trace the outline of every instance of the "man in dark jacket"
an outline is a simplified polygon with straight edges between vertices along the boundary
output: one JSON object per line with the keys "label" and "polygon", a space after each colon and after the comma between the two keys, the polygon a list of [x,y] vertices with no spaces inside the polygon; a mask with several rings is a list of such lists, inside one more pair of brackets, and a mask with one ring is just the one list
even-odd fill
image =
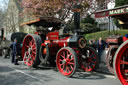
{"label": "man in dark jacket", "polygon": [[18,47],[17,40],[15,38],[14,41],[12,45],[13,49],[12,47],[12,63],[16,64],[14,65],[20,65],[18,63],[18,59],[17,55]]}
{"label": "man in dark jacket", "polygon": [[97,42],[97,47],[99,59],[99,62],[101,62],[101,56],[104,50],[108,45],[104,40],[102,40],[101,36]]}

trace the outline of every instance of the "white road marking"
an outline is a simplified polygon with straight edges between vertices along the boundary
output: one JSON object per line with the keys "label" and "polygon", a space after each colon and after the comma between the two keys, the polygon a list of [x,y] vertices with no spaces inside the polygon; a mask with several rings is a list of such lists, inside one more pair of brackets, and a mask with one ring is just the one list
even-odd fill
{"label": "white road marking", "polygon": [[45,85],[47,85],[46,82],[47,81],[41,80],[40,79],[36,77],[26,73],[20,70],[13,68],[11,69],[13,69],[17,72],[21,73],[27,76],[37,80],[43,83],[45,83]]}
{"label": "white road marking", "polygon": [[116,79],[116,76],[110,75],[103,75],[108,78],[112,78]]}

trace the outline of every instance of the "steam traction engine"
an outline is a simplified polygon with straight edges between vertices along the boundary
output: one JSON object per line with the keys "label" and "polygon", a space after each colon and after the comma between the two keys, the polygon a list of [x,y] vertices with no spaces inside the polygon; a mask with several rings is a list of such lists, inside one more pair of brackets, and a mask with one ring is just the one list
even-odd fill
{"label": "steam traction engine", "polygon": [[113,65],[115,73],[118,78],[122,84],[123,85],[128,85],[128,38],[127,40],[122,43],[124,44],[121,44],[119,48],[117,50],[115,54],[114,59]]}
{"label": "steam traction engine", "polygon": [[112,36],[107,38],[107,42],[109,43],[109,48],[110,48],[108,52],[108,55],[106,56],[107,64],[108,68],[111,73],[116,74],[116,75],[122,84],[123,85],[128,85],[128,38],[122,36],[114,35],[116,36]]}
{"label": "steam traction engine", "polygon": [[[65,76],[71,77],[76,71],[78,67],[84,70],[85,71],[91,71],[95,69],[98,65],[98,56],[96,52],[93,48],[87,46],[86,43],[84,36],[80,35],[80,33],[76,30],[79,29],[79,23],[80,19],[79,16],[79,12],[76,12],[74,17],[75,27],[76,29],[74,35],[68,35],[70,34],[62,35],[60,37],[58,30],[60,29],[61,21],[60,21],[57,19],[49,17],[50,18],[40,18],[36,20],[29,22],[21,24],[24,25],[35,25],[36,27],[40,26],[45,27],[47,28],[44,30],[42,29],[37,32],[35,33],[37,34],[29,34],[24,38],[22,50],[22,54],[24,62],[24,63],[30,67],[37,67],[40,63],[45,64],[49,63],[51,65],[55,64],[56,61],[56,65],[60,73]],[[53,27],[53,28],[49,33],[47,29],[49,27]]]}

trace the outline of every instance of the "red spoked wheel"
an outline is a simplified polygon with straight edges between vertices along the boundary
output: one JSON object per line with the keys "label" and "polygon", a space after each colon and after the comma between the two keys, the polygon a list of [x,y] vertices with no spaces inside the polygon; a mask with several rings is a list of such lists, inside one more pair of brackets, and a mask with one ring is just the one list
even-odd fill
{"label": "red spoked wheel", "polygon": [[113,64],[115,73],[119,80],[121,81],[122,85],[128,85],[128,41],[125,41],[118,49],[116,52],[115,56],[114,57],[114,63]]}
{"label": "red spoked wheel", "polygon": [[117,49],[118,48],[116,48],[113,46],[111,46],[108,51],[106,58],[106,62],[108,69],[110,73],[114,74],[113,63],[114,56]]}
{"label": "red spoked wheel", "polygon": [[65,76],[70,77],[75,73],[78,66],[78,60],[75,52],[72,48],[66,47],[64,47],[60,49],[57,54],[56,59],[56,65],[60,73]]}
{"label": "red spoked wheel", "polygon": [[86,46],[86,47],[83,51],[79,52],[81,53],[79,57],[79,60],[80,66],[84,71],[88,72],[92,71],[97,68],[99,67],[99,62],[98,58],[99,60],[98,55],[96,51],[96,50],[91,47]]}
{"label": "red spoked wheel", "polygon": [[40,36],[32,34],[28,34],[24,39],[23,43],[22,52],[23,60],[24,62],[27,66],[36,68],[40,63],[39,56],[39,51],[41,44],[41,40]]}

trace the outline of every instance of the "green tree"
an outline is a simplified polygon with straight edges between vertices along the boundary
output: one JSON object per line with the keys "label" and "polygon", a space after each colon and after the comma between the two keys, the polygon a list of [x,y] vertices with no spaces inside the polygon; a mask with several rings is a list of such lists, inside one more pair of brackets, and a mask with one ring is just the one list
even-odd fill
{"label": "green tree", "polygon": [[95,21],[96,20],[90,17],[92,16],[88,15],[87,17],[82,19],[81,22],[80,26],[82,30],[83,29],[85,32],[86,33],[90,33],[100,31],[100,30],[97,26],[97,22]]}
{"label": "green tree", "polygon": [[116,7],[119,6],[125,5],[128,4],[128,0],[115,0]]}

